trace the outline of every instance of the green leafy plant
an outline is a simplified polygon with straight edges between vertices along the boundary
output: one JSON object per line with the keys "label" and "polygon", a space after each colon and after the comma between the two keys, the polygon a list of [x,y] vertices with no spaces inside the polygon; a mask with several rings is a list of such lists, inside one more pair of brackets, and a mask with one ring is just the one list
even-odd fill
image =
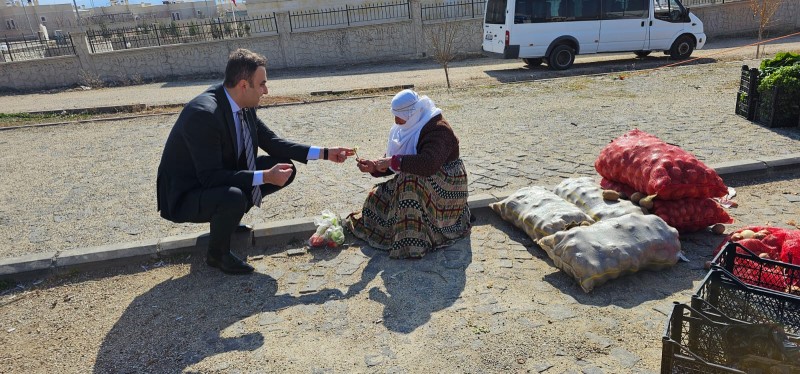
{"label": "green leafy plant", "polygon": [[794,65],[800,63],[800,54],[791,52],[778,52],[773,59],[765,59],[761,61],[760,68],[760,79],[763,80],[778,68],[785,66],[789,66]]}
{"label": "green leafy plant", "polygon": [[788,125],[797,123],[800,112],[800,64],[777,67],[772,71],[759,83],[758,90],[760,98],[759,109],[759,116],[762,118],[768,118],[773,124]]}

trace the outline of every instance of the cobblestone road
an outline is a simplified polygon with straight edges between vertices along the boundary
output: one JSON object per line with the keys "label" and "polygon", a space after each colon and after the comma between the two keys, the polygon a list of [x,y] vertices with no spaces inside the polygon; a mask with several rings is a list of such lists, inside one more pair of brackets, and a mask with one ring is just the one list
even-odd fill
{"label": "cobblestone road", "polygon": [[[495,86],[423,91],[439,104],[460,138],[462,154],[470,176],[470,194],[513,190],[532,184],[555,186],[563,177],[596,175],[592,164],[603,145],[632,128],[639,128],[690,151],[707,164],[792,153],[800,151],[800,134],[797,129],[770,129],[748,122],[732,113],[741,63],[730,62],[687,66],[646,72],[620,80],[618,74],[574,77]],[[208,229],[205,225],[173,224],[159,218],[155,208],[155,175],[163,145],[176,116],[172,115],[118,121],[1,131],[0,173],[5,176],[0,190],[0,257],[11,257],[40,252],[156,238]],[[379,157],[385,150],[385,139],[390,124],[389,97],[264,108],[258,113],[272,128],[287,137],[306,143],[327,146],[360,146],[361,157]],[[254,223],[319,215],[324,208],[343,213],[359,209],[367,192],[377,180],[358,172],[353,160],[343,164],[313,161],[299,167],[299,174],[292,186],[266,199],[263,209],[253,209],[244,220]]]}

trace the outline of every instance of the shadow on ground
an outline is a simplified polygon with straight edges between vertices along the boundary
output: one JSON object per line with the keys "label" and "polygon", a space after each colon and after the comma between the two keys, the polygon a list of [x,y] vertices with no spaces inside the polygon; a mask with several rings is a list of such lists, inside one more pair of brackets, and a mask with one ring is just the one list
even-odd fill
{"label": "shadow on ground", "polygon": [[[272,277],[258,272],[244,276],[227,276],[207,266],[199,259],[193,261],[188,275],[163,282],[134,299],[104,339],[99,350],[94,372],[180,372],[208,357],[232,351],[253,351],[265,344],[264,336],[258,332],[251,333],[237,332],[237,322],[252,316],[302,305],[323,304],[330,300],[343,300],[367,291],[370,300],[383,305],[383,324],[391,331],[410,333],[430,320],[432,314],[453,304],[463,292],[466,281],[466,269],[472,259],[469,239],[465,239],[446,249],[434,252],[420,260],[391,260],[387,253],[364,246],[361,251],[370,258],[358,282],[350,287],[345,295],[337,289],[326,289],[300,296],[278,293],[277,283]],[[338,250],[315,255],[312,261],[329,260],[344,253]],[[382,280],[383,286],[366,287],[379,276]],[[228,332],[238,337],[226,338]]]}
{"label": "shadow on ground", "polygon": [[330,299],[342,297],[340,290],[326,290],[298,297],[277,293],[277,284],[271,277],[258,273],[242,276],[227,276],[199,261],[193,261],[190,273],[185,276],[165,281],[134,299],[102,342],[94,369],[95,373],[124,372],[149,372],[156,373],[179,372],[207,357],[230,351],[252,351],[264,345],[264,336],[257,332],[230,338],[221,337],[221,333],[243,319],[267,311],[275,311],[297,305],[321,304]]}
{"label": "shadow on ground", "polygon": [[[635,71],[659,68],[681,62],[672,60],[667,57],[653,57],[649,56],[645,58],[621,58],[617,60],[609,60],[589,62],[583,62],[576,60],[575,64],[569,69],[560,71],[550,70],[547,65],[533,66],[525,66],[521,64],[518,69],[486,70],[485,73],[499,82],[506,83],[532,81],[556,78],[629,71]],[[698,58],[700,59],[683,61],[681,65],[693,65],[715,63],[716,59],[706,58]]]}
{"label": "shadow on ground", "polygon": [[[466,285],[466,269],[472,261],[472,248],[468,237],[450,247],[431,253],[419,260],[397,260],[389,258],[388,253],[364,246],[361,252],[371,258],[362,273],[361,280],[349,288],[346,297],[351,297],[362,292],[367,292],[370,300],[383,305],[383,325],[391,331],[409,334],[430,320],[433,313],[451,306],[461,295]],[[382,280],[383,287],[373,286],[367,289],[368,285],[379,276]]]}

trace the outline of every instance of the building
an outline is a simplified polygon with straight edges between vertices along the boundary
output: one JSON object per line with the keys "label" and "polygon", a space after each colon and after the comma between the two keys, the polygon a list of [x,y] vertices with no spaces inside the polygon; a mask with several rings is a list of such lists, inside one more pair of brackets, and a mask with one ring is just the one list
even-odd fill
{"label": "building", "polygon": [[166,23],[220,17],[229,17],[234,10],[238,16],[247,15],[247,5],[240,1],[234,6],[231,0],[204,0],[187,2],[182,0],[161,0],[157,3],[130,4],[127,0],[111,0],[111,6],[76,9],[70,0],[64,0],[65,4],[43,5],[34,0],[30,3],[24,0],[6,0],[6,6],[0,8],[0,38],[16,40],[25,37],[29,38],[39,36],[41,32],[40,25],[46,28],[48,37],[53,37],[56,30],[67,33],[93,28],[113,28],[130,27],[139,24]]}

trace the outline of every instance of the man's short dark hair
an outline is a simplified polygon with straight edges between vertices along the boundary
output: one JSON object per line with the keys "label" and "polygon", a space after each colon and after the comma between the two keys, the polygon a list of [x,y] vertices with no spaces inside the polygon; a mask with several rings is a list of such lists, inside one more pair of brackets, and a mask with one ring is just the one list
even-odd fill
{"label": "man's short dark hair", "polygon": [[225,72],[224,86],[229,88],[235,86],[240,80],[244,79],[252,84],[251,78],[258,67],[266,67],[267,60],[264,56],[246,49],[241,48],[232,52],[229,56]]}

